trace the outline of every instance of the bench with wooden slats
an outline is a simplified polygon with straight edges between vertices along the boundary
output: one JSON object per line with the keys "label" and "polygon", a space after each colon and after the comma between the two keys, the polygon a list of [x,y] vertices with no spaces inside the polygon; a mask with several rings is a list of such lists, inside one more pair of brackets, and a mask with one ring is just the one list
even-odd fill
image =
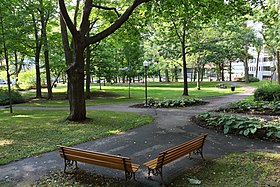
{"label": "bench with wooden slats", "polygon": [[58,146],[58,149],[62,158],[64,158],[65,167],[64,168],[64,172],[66,172],[66,167],[71,167],[75,164],[76,168],[77,166],[77,161],[96,165],[125,171],[125,180],[133,178],[135,181],[135,173],[138,169],[140,166],[139,164],[135,164],[131,163],[131,159],[130,158],[117,155],[113,155],[104,153],[89,151],[75,148],[62,146]]}
{"label": "bench with wooden slats", "polygon": [[144,164],[148,169],[148,178],[151,178],[150,174],[156,175],[154,176],[160,175],[162,184],[164,185],[162,170],[163,166],[183,156],[188,155],[189,155],[190,158],[191,153],[200,154],[203,160],[203,147],[207,134],[204,134],[184,143],[171,148],[160,153],[159,154],[156,158],[145,163]]}

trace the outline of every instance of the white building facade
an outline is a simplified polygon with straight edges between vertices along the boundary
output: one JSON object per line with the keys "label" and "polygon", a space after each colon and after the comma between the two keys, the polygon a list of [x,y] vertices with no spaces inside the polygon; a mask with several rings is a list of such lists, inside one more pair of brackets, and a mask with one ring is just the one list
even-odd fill
{"label": "white building facade", "polygon": [[[250,47],[249,52],[253,57],[253,59],[249,59],[248,63],[249,69],[249,76],[256,77],[260,80],[271,80],[271,79],[275,80],[275,60],[272,55],[270,55],[268,51],[264,48],[260,53],[258,67],[257,66],[257,53],[255,49]],[[242,62],[235,62],[233,63],[232,64],[232,80],[237,80],[244,77],[244,63]],[[256,74],[256,68],[258,68],[257,77]]]}

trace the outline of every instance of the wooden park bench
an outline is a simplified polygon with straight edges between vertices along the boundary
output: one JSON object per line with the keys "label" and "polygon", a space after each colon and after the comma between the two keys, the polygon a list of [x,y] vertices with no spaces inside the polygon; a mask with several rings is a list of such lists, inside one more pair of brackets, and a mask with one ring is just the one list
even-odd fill
{"label": "wooden park bench", "polygon": [[135,181],[135,173],[138,169],[140,166],[139,164],[135,164],[131,163],[131,159],[130,158],[117,155],[113,155],[104,153],[89,151],[75,148],[62,146],[58,146],[58,149],[62,158],[64,158],[65,167],[64,168],[64,172],[66,172],[66,167],[71,167],[75,164],[76,168],[77,166],[77,161],[96,165],[125,171],[125,180],[133,178]]}
{"label": "wooden park bench", "polygon": [[163,166],[177,159],[186,155],[192,156],[191,155],[191,153],[200,154],[203,160],[203,147],[207,134],[203,134],[191,140],[176,146],[164,151],[159,153],[159,154],[156,158],[145,163],[144,164],[148,169],[148,178],[151,179],[150,173],[151,175],[151,173],[156,176],[160,175],[161,179],[162,185],[164,185],[162,170]]}

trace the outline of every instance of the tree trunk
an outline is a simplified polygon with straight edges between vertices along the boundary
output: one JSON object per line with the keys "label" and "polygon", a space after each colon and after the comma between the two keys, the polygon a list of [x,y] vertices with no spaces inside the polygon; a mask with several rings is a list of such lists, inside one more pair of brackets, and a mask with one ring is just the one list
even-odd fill
{"label": "tree trunk", "polygon": [[255,77],[258,78],[258,73],[259,61],[260,51],[258,51],[257,56],[257,60],[256,58],[257,62],[256,60],[256,66]]}
{"label": "tree trunk", "polygon": [[177,66],[175,66],[174,71],[174,76],[175,82],[178,82],[178,70]]}
{"label": "tree trunk", "polygon": [[49,16],[48,12],[44,10],[43,3],[43,2],[44,1],[40,0],[40,5],[41,7],[39,12],[40,12],[41,30],[42,39],[44,47],[44,56],[45,64],[46,76],[47,86],[48,94],[47,99],[50,100],[53,98],[52,91],[52,85],[50,71],[49,56],[49,52],[47,36],[47,24]]}
{"label": "tree trunk", "polygon": [[36,44],[35,55],[35,61],[36,77],[36,98],[40,98],[42,97],[41,88],[41,83],[40,70],[40,66],[39,62],[40,58],[41,45]]}
{"label": "tree trunk", "polygon": [[67,119],[71,121],[82,121],[86,119],[86,109],[84,91],[84,49],[82,45],[76,44],[73,46],[75,47],[74,51],[74,64],[71,65],[67,70],[68,79],[69,91],[68,95],[70,107],[70,113]]}
{"label": "tree trunk", "polygon": [[36,98],[40,98],[42,97],[41,90],[41,85],[40,68],[40,56],[41,46],[42,46],[41,42],[39,38],[37,27],[35,19],[35,15],[33,13],[32,16],[34,30],[35,38],[35,61],[36,77]]}
{"label": "tree trunk", "polygon": [[276,79],[277,84],[280,84],[280,53],[279,55],[280,51],[278,49],[276,52],[276,73],[277,81]]}
{"label": "tree trunk", "polygon": [[169,73],[167,67],[165,71],[165,75],[166,79],[165,82],[170,82],[169,77]]}
{"label": "tree trunk", "polygon": [[222,81],[225,81],[224,70],[224,63],[221,63],[221,77]]}
{"label": "tree trunk", "polygon": [[[86,49],[86,98],[89,99],[90,99],[90,52],[91,54],[90,50],[90,46],[87,46]],[[88,32],[88,36],[89,38],[89,34]]]}
{"label": "tree trunk", "polygon": [[42,34],[44,46],[44,56],[45,62],[46,76],[47,84],[48,94],[47,99],[50,100],[53,98],[52,91],[52,87],[50,71],[49,57],[49,53],[47,37],[46,30],[46,26],[45,23],[43,27],[42,25]]}
{"label": "tree trunk", "polygon": [[24,54],[22,57],[19,63],[18,58],[17,52],[18,51],[14,50],[15,66],[15,74],[14,72],[15,78],[15,86],[16,88],[20,88],[19,85],[18,78],[20,71],[21,71],[24,59]]}
{"label": "tree trunk", "polygon": [[181,45],[182,49],[182,55],[183,59],[182,57],[183,63],[183,72],[184,86],[184,90],[182,95],[184,96],[188,96],[189,95],[188,92],[188,86],[187,73],[186,58],[186,53],[185,42],[186,32],[184,28],[183,33]]}
{"label": "tree trunk", "polygon": [[200,90],[200,68],[197,68],[197,90]]}
{"label": "tree trunk", "polygon": [[249,74],[248,59],[248,48],[246,45],[245,49],[245,53],[244,66],[245,81],[245,83],[249,83]]}
{"label": "tree trunk", "polygon": [[229,67],[229,81],[232,81],[232,62],[230,60]]}

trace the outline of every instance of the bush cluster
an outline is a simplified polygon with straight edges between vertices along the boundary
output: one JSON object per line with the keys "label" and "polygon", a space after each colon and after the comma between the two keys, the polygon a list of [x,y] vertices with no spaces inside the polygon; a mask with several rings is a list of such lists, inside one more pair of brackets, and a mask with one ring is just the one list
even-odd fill
{"label": "bush cluster", "polygon": [[[268,121],[264,119],[258,118],[252,118],[244,116],[229,115],[223,114],[212,113],[206,112],[208,113],[203,113],[196,116],[197,119],[206,123],[207,126],[215,126],[222,127],[223,129],[224,134],[227,134],[232,132],[236,132],[242,135],[247,136],[258,134],[263,134],[265,137],[280,138],[280,123],[279,119],[272,121]],[[259,136],[257,137],[261,137],[263,136]]]}
{"label": "bush cluster", "polygon": [[280,85],[272,84],[266,84],[257,88],[254,94],[254,99],[257,101],[273,101],[280,100]]}
{"label": "bush cluster", "polygon": [[[0,105],[8,105],[9,103],[9,94],[7,89],[4,89],[0,88]],[[24,102],[24,100],[20,93],[14,90],[11,90],[11,96],[12,104],[20,103]]]}
{"label": "bush cluster", "polygon": [[182,98],[172,99],[168,99],[164,98],[166,99],[160,101],[156,101],[152,99],[149,100],[149,106],[160,108],[161,107],[169,108],[170,107],[181,107],[190,106],[198,104],[200,104],[204,103],[201,99],[193,98]]}
{"label": "bush cluster", "polygon": [[251,77],[249,77],[249,82],[259,82],[260,80],[258,78],[254,77],[249,76]]}

